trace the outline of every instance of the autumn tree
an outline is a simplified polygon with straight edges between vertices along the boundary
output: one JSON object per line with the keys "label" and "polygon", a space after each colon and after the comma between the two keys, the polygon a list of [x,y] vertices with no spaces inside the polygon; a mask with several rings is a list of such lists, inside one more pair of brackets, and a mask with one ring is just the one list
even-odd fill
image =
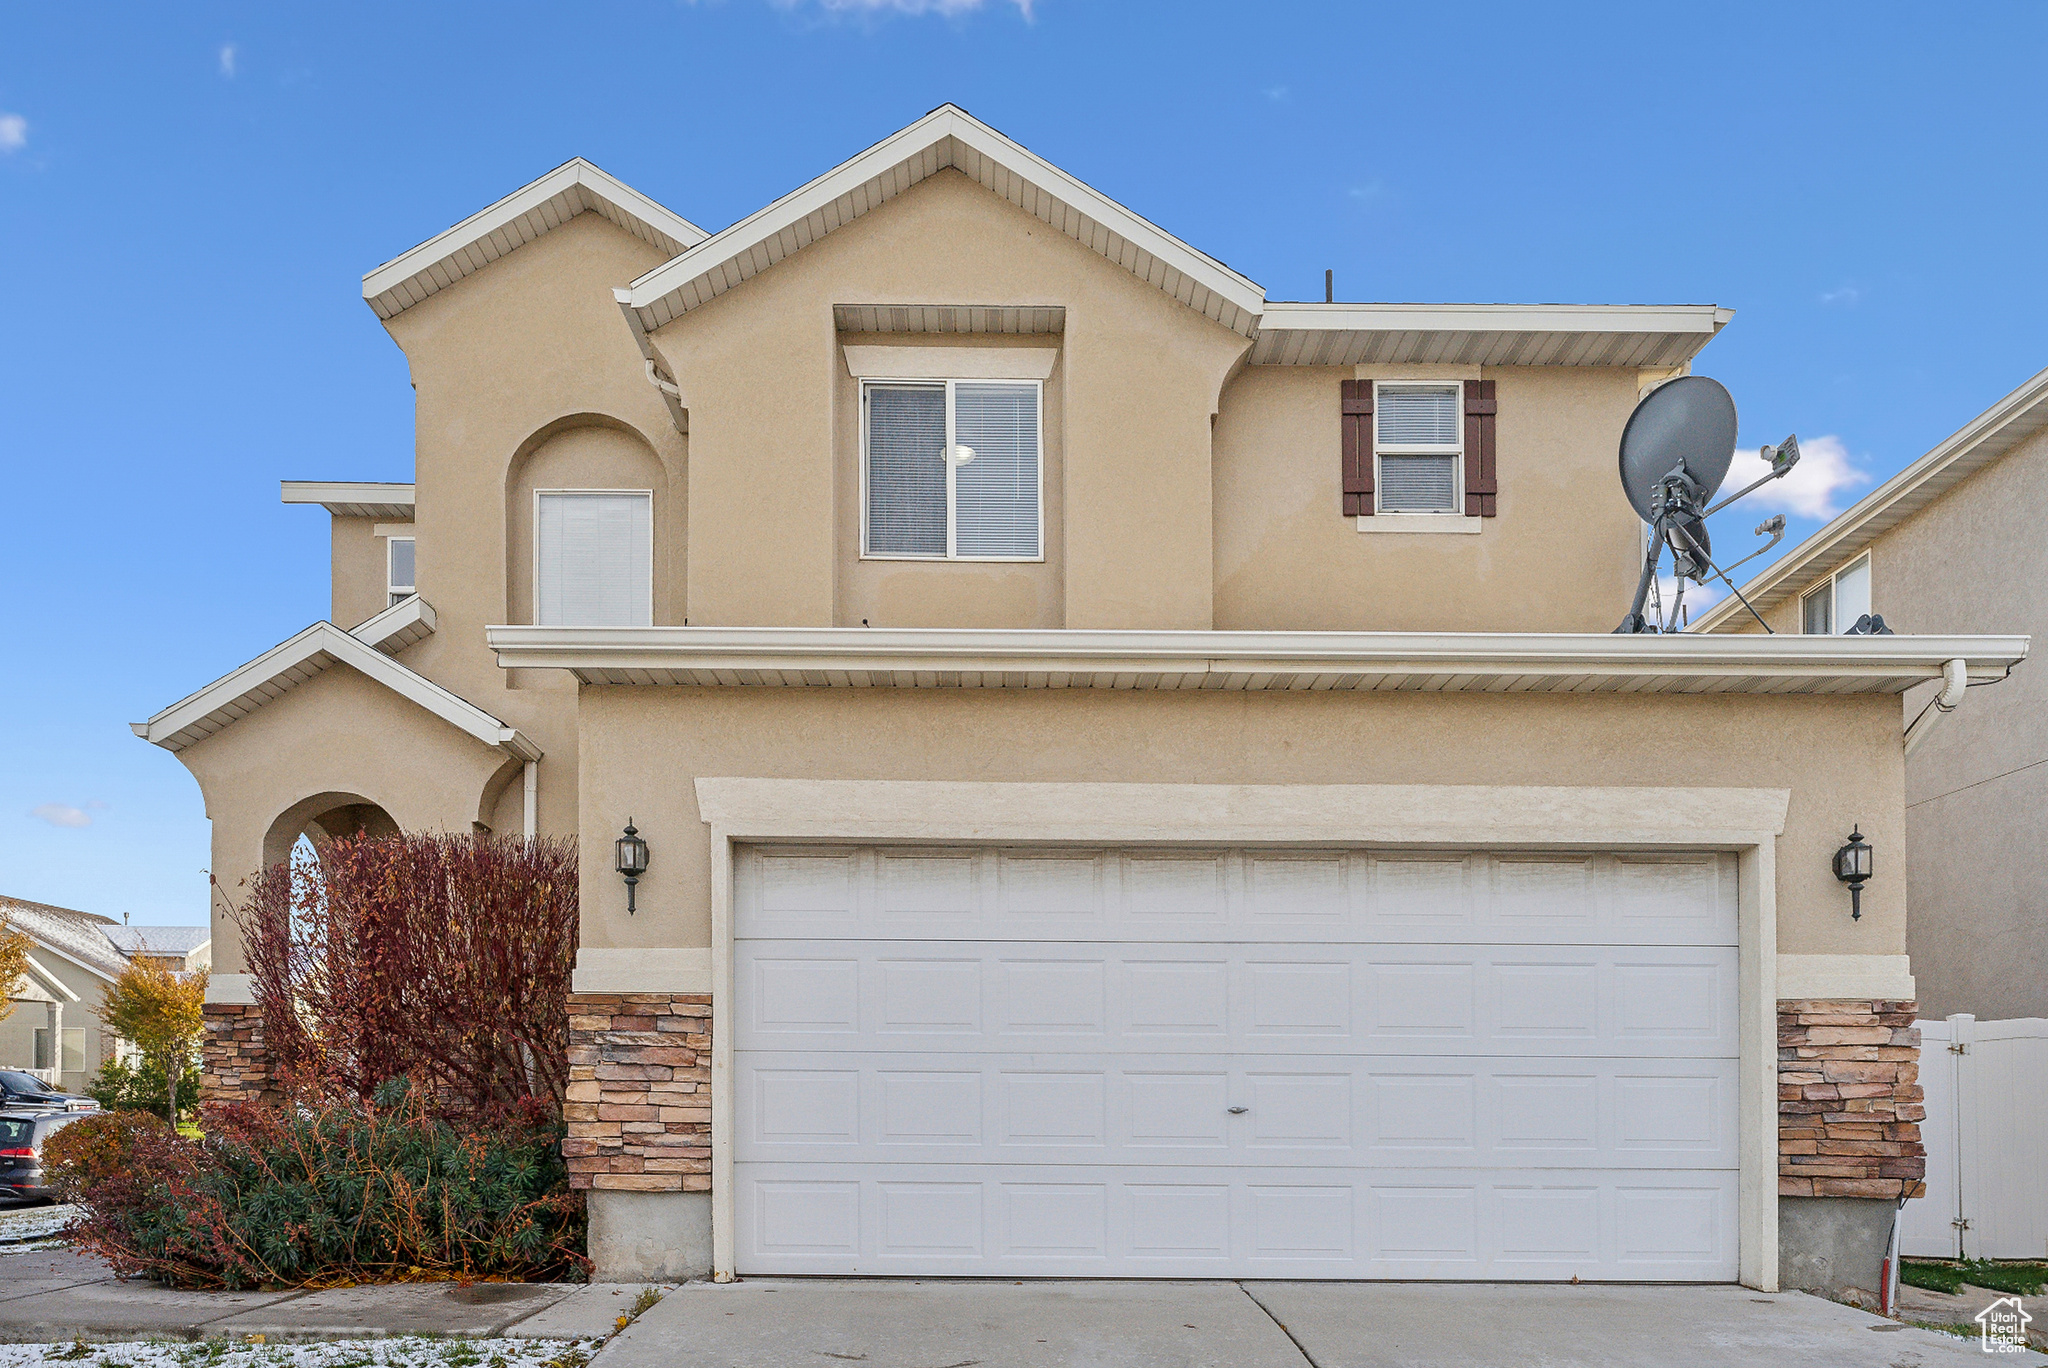
{"label": "autumn tree", "polygon": [[0,911],[0,1019],[4,1019],[13,1011],[14,1001],[12,995],[18,982],[26,976],[31,943],[29,936],[10,924],[3,911]]}
{"label": "autumn tree", "polygon": [[168,1090],[169,1119],[174,1128],[177,1122],[177,1081],[182,1075],[203,1034],[207,974],[202,970],[183,974],[170,968],[164,960],[148,955],[146,946],[139,949],[107,992],[98,1013],[101,1022],[117,1036],[130,1042],[150,1058],[162,1064],[166,1078],[173,1081]]}

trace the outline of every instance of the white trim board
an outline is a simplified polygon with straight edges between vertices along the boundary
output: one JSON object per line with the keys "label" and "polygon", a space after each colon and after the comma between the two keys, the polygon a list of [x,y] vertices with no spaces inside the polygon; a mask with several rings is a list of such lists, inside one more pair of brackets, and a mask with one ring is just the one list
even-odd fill
{"label": "white trim board", "polygon": [[576,157],[477,213],[364,275],[362,296],[379,318],[386,320],[580,214],[594,212],[672,257],[705,240],[705,231],[628,186],[581,157]]}
{"label": "white trim board", "polygon": [[[733,859],[738,843],[896,840],[985,844],[1032,840],[1098,844],[1342,844],[1583,849],[1726,849],[1738,853],[1740,1064],[1740,1282],[1771,1292],[1778,1285],[1775,846],[1790,798],[1787,790],[1489,786],[1037,784],[779,780],[707,777],[696,780],[697,803],[712,837],[712,1186],[714,1279],[735,1277],[734,1184]],[[1682,839],[1643,823],[1642,812],[1681,808],[1698,818]]]}
{"label": "white trim board", "polygon": [[1946,661],[1965,659],[1971,681],[1999,679],[2028,653],[2027,637],[1668,635],[1457,633],[650,627],[626,629],[492,626],[485,633],[501,667],[567,668],[582,682],[757,687],[932,687],[1543,692],[1901,693],[1918,683],[1941,679]]}
{"label": "white trim board", "polygon": [[[359,637],[323,620],[310,626],[235,671],[130,728],[135,735],[174,752],[195,744],[338,662],[347,665],[487,745],[522,760],[538,760],[542,753],[522,733],[398,662]],[[419,601],[413,597],[374,617],[364,627],[402,612]]]}

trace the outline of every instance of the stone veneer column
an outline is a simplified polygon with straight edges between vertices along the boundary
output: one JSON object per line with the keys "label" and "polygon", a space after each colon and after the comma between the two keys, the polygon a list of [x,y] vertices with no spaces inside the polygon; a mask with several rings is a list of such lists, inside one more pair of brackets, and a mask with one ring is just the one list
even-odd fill
{"label": "stone veneer column", "polygon": [[1919,1124],[1925,1115],[1919,1072],[1920,1034],[1914,1023],[1918,1004],[1909,1000],[1780,1000],[1779,1005],[1779,1188],[1780,1196],[1896,1199],[1923,1195],[1926,1162]]}
{"label": "stone veneer column", "polygon": [[254,1005],[209,1003],[203,1007],[204,1024],[200,1102],[202,1106],[240,1102],[253,1103],[275,1099],[276,1093],[264,1041],[263,1020],[260,1008]]}
{"label": "stone veneer column", "polygon": [[634,994],[572,994],[569,999],[569,1081],[564,1111],[567,1131],[563,1149],[573,1189],[603,1192],[709,1192],[711,1184],[710,1113],[711,997],[701,994],[638,993]]}

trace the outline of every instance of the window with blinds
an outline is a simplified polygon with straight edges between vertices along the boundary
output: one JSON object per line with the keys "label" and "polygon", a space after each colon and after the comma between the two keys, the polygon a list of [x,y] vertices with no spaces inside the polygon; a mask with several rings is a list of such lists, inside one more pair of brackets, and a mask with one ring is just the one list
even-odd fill
{"label": "window with blinds", "polygon": [[869,382],[864,387],[864,555],[958,559],[1033,560],[1041,556],[1041,393],[1038,381]]}
{"label": "window with blinds", "polygon": [[392,537],[387,540],[387,579],[388,591],[387,606],[394,606],[416,593],[415,551],[417,542],[412,537]]}
{"label": "window with blinds", "polygon": [[1459,483],[1462,448],[1462,384],[1380,383],[1376,387],[1374,408],[1377,506],[1380,512],[1456,513],[1460,511]]}
{"label": "window with blinds", "polygon": [[651,491],[537,491],[536,501],[535,622],[541,625],[588,626],[651,626],[652,502]]}

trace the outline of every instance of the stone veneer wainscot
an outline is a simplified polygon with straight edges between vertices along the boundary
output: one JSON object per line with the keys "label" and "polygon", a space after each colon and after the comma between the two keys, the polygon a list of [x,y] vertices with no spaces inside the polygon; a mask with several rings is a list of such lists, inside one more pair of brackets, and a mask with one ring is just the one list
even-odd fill
{"label": "stone veneer wainscot", "polygon": [[211,1003],[204,1005],[200,1101],[202,1106],[242,1102],[251,1103],[275,1099],[276,1094],[265,1044],[262,1013],[258,1006]]}
{"label": "stone veneer wainscot", "polygon": [[572,994],[568,1005],[570,1078],[564,1111],[568,1134],[562,1144],[572,1188],[648,1192],[709,1191],[711,1186],[710,1095],[711,1001],[709,995],[655,994]]}
{"label": "stone veneer wainscot", "polygon": [[1788,1197],[1844,1197],[1896,1199],[1924,1195],[1926,1159],[1919,1124],[1925,1115],[1919,1075],[1920,1033],[1914,1024],[1918,1003],[1899,1000],[1780,1000],[1779,1005],[1779,1193]]}

